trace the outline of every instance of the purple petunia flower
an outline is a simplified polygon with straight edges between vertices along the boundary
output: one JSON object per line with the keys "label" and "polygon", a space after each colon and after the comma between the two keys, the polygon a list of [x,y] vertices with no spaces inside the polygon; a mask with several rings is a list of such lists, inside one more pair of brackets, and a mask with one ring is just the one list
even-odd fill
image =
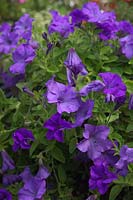
{"label": "purple petunia flower", "polygon": [[108,135],[110,130],[109,129],[107,126],[98,126],[87,124],[84,125],[85,129],[83,133],[83,135],[84,139],[79,143],[77,144],[77,148],[82,152],[87,152],[90,159],[94,160],[100,156],[101,156],[101,153],[108,149],[110,147],[109,143],[110,144],[108,140],[107,141],[107,137]]}
{"label": "purple petunia flower", "polygon": [[105,22],[109,20],[115,20],[116,18],[115,13],[113,12],[109,12],[101,11],[98,5],[99,4],[97,4],[94,2],[91,2],[84,4],[82,10],[83,14],[86,16],[88,21],[91,22],[100,24]]}
{"label": "purple petunia flower", "polygon": [[64,16],[58,15],[60,14],[56,11],[52,11],[50,12],[53,18],[50,25],[49,26],[48,30],[50,35],[51,34],[54,32],[58,32],[62,37],[67,38],[70,34],[71,33],[75,32],[74,31],[74,28],[72,24],[70,24],[69,19],[69,17],[68,16]]}
{"label": "purple petunia flower", "polygon": [[6,27],[5,29],[3,28],[4,29],[0,36],[0,53],[7,54],[9,54],[15,47],[16,49],[16,46],[18,42],[19,39],[17,34],[16,33],[11,31],[11,28]]}
{"label": "purple petunia flower", "polygon": [[21,181],[21,177],[19,175],[9,174],[5,174],[3,175],[2,184],[6,187],[17,182]]}
{"label": "purple petunia flower", "polygon": [[131,94],[129,98],[129,110],[133,110],[133,94]]}
{"label": "purple petunia flower", "polygon": [[15,51],[14,51],[12,56],[13,58],[13,60],[15,64],[11,65],[10,68],[10,72],[14,74],[19,73],[19,74],[23,74],[25,73],[25,69],[26,65],[32,62],[36,55],[34,50],[30,45],[26,44],[22,44],[20,45],[19,45]]}
{"label": "purple petunia flower", "polygon": [[75,50],[72,48],[71,48],[68,53],[68,55],[65,61],[64,62],[65,66],[68,68],[67,71],[68,69],[67,74],[68,82],[71,86],[75,79],[76,81],[78,74],[85,75],[88,73],[86,69],[85,68],[84,64],[83,64],[81,59],[80,58],[77,54]]}
{"label": "purple petunia flower", "polygon": [[102,81],[98,80],[94,80],[96,81],[93,81],[86,85],[81,89],[79,93],[80,93],[81,96],[86,96],[91,92],[98,92],[103,90],[105,86],[105,85]]}
{"label": "purple petunia flower", "polygon": [[87,17],[83,14],[82,10],[78,9],[75,9],[69,14],[72,18],[72,24],[75,26],[81,25],[79,24],[82,23],[83,20],[87,20]]}
{"label": "purple petunia flower", "polygon": [[79,108],[76,113],[75,118],[75,122],[74,126],[81,126],[83,122],[92,116],[92,112],[94,105],[94,101],[92,100],[87,100],[86,102],[82,102]]}
{"label": "purple petunia flower", "polygon": [[30,143],[30,141],[34,141],[34,137],[32,131],[28,130],[24,128],[19,128],[21,129],[17,129],[13,134],[13,139],[14,143],[12,147],[14,152],[16,152],[19,148],[24,149],[29,149],[30,147],[29,141]]}
{"label": "purple petunia flower", "polygon": [[54,81],[54,78],[51,78],[46,84],[47,90],[46,97],[48,101],[48,103],[56,103],[57,105],[57,111],[60,113],[65,112],[69,113],[74,112],[76,112],[80,106],[80,99],[78,95],[77,97],[77,92],[75,91],[73,87],[64,85],[64,84]]}
{"label": "purple petunia flower", "polygon": [[133,26],[130,22],[123,20],[125,21],[120,21],[118,24],[119,31],[121,31],[123,33],[129,34],[133,34]]}
{"label": "purple petunia flower", "polygon": [[5,189],[0,189],[0,200],[12,200],[12,196],[10,192],[9,192]]}
{"label": "purple petunia flower", "polygon": [[24,39],[29,40],[31,39],[32,31],[32,22],[35,20],[28,15],[30,14],[25,14],[21,17],[20,18],[15,24],[14,29],[14,30],[18,35]]}
{"label": "purple petunia flower", "polygon": [[[29,199],[30,200],[41,199],[44,194],[46,191],[46,179],[49,175],[49,173],[47,169],[43,166],[40,166],[39,170],[36,176],[32,176],[30,172],[30,170],[28,170],[28,168],[24,171],[22,176],[24,184],[23,188],[20,189],[18,195],[18,199],[21,200],[25,200]],[[29,172],[29,176],[28,174]]]}
{"label": "purple petunia flower", "polygon": [[108,189],[109,184],[118,178],[117,177],[114,173],[113,173],[108,170],[107,166],[102,164],[102,161],[100,164],[92,166],[90,172],[89,187],[92,190],[98,189],[99,193],[103,195]]}
{"label": "purple petunia flower", "polygon": [[133,34],[129,35],[128,35],[124,37],[119,40],[120,41],[120,45],[122,50],[122,53],[129,59],[131,59],[133,56]]}
{"label": "purple petunia flower", "polygon": [[127,148],[129,147],[125,145],[121,147],[120,152],[120,158],[116,164],[115,165],[116,169],[117,169],[119,174],[123,176],[126,176],[128,172],[128,165],[129,163],[133,163],[133,148]]}
{"label": "purple petunia flower", "polygon": [[54,140],[54,139],[58,141],[59,142],[63,142],[64,138],[63,131],[64,129],[68,129],[72,128],[72,124],[63,119],[62,118],[61,114],[57,113],[53,115],[52,116],[52,117],[45,122],[43,126],[44,127],[48,129],[48,132],[46,134],[46,138],[49,140]]}
{"label": "purple petunia flower", "polygon": [[3,85],[4,89],[6,89],[10,88],[15,87],[17,83],[23,80],[24,80],[24,75],[22,74],[14,76],[11,74],[7,72],[4,72],[0,74],[0,79],[1,77]]}
{"label": "purple petunia flower", "polygon": [[121,78],[118,74],[116,74],[109,72],[105,72],[103,73],[99,73],[99,76],[102,78],[105,85],[104,90],[103,88],[103,93],[106,94],[106,100],[107,102],[111,101],[115,101],[118,102],[120,97],[121,100],[121,97],[125,97],[126,93],[126,86],[123,82]]}
{"label": "purple petunia flower", "polygon": [[2,161],[3,159],[2,166],[2,170],[1,168],[2,172],[6,172],[7,170],[11,170],[15,169],[15,164],[11,157],[10,157],[6,151],[1,151]]}
{"label": "purple petunia flower", "polygon": [[3,32],[10,31],[11,29],[11,25],[9,23],[5,23],[5,22],[1,24],[0,27],[0,33]]}

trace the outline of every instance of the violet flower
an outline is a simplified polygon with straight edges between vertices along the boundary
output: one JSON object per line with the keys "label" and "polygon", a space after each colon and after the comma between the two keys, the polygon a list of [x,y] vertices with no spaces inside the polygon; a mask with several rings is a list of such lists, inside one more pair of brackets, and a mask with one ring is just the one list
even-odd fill
{"label": "violet flower", "polygon": [[81,101],[79,97],[73,87],[64,85],[64,84],[54,81],[54,78],[51,78],[46,84],[47,89],[46,96],[48,103],[56,103],[57,105],[57,109],[58,113],[67,112],[67,113],[76,112],[80,106],[80,101]]}
{"label": "violet flower", "polygon": [[116,18],[115,13],[113,12],[109,12],[101,11],[98,5],[94,2],[91,2],[84,4],[82,10],[83,14],[87,17],[88,22],[90,22],[100,24],[104,23],[111,20],[115,20]]}
{"label": "violet flower", "polygon": [[36,176],[32,176],[29,170],[29,175],[28,175],[27,171],[23,173],[23,180],[24,184],[23,188],[20,189],[18,193],[18,199],[21,200],[28,200],[26,199],[32,200],[41,199],[46,191],[46,179],[49,175],[49,173],[47,169],[43,166],[40,166],[38,173],[37,172]]}
{"label": "violet flower", "polygon": [[121,78],[118,74],[116,74],[109,72],[105,72],[103,73],[99,73],[99,76],[102,78],[105,85],[104,90],[103,88],[103,92],[106,96],[106,100],[107,102],[111,101],[115,102],[114,101],[118,102],[120,97],[121,100],[121,97],[125,97],[126,93],[126,86],[123,82]]}
{"label": "violet flower", "polygon": [[133,148],[128,148],[128,146],[124,145],[123,145],[120,150],[120,158],[116,164],[115,165],[116,169],[117,169],[119,174],[123,176],[126,176],[128,172],[128,165],[129,163],[133,163]]}
{"label": "violet flower", "polygon": [[21,177],[19,175],[9,174],[5,174],[3,175],[2,184],[6,187],[17,182],[21,181]]}
{"label": "violet flower", "polygon": [[85,120],[86,120],[91,117],[92,117],[92,112],[94,105],[94,101],[92,100],[87,100],[86,102],[82,102],[79,108],[76,113],[75,117],[75,121],[74,126],[81,126]]}
{"label": "violet flower", "polygon": [[19,73],[19,74],[23,74],[25,73],[25,69],[27,65],[28,64],[32,62],[36,55],[34,50],[30,45],[26,44],[22,44],[20,45],[19,45],[13,53],[12,58],[13,56],[13,60],[15,64],[11,65],[10,68],[10,72],[14,74]]}
{"label": "violet flower", "polygon": [[83,14],[82,10],[78,9],[74,9],[69,15],[70,15],[72,19],[72,23],[74,26],[78,26],[83,22],[81,21],[86,21],[87,19],[87,17]]}
{"label": "violet flower", "polygon": [[[84,63],[83,65],[82,61],[76,52],[73,48],[71,48],[68,53],[68,55],[65,61],[64,62],[65,66],[69,69],[67,70],[70,70],[70,73],[67,73],[68,82],[71,86],[71,84],[73,81],[74,83],[77,78],[78,74],[85,75],[88,73],[86,69],[85,68]],[[70,80],[72,81],[69,81]]]}
{"label": "violet flower", "polygon": [[49,34],[52,34],[54,32],[58,32],[62,37],[67,38],[70,34],[71,33],[75,32],[74,31],[73,25],[71,23],[70,25],[69,18],[68,16],[62,16],[56,11],[52,11],[50,12],[53,18],[48,28]]}
{"label": "violet flower", "polygon": [[119,31],[121,31],[123,33],[129,34],[133,34],[133,26],[130,22],[123,20],[125,21],[120,21],[118,24]]}
{"label": "violet flower", "polygon": [[129,110],[133,110],[133,94],[131,94],[129,98]]}
{"label": "violet flower", "polygon": [[46,138],[49,140],[54,140],[54,139],[58,141],[59,142],[63,142],[64,140],[63,130],[65,129],[69,129],[72,128],[72,124],[63,119],[62,118],[61,114],[57,113],[53,115],[52,116],[52,117],[45,122],[43,126],[44,127],[48,129],[48,132],[46,134]]}
{"label": "violet flower", "polygon": [[108,189],[110,183],[111,183],[118,178],[117,177],[114,173],[113,173],[108,170],[107,166],[102,164],[101,162],[100,164],[92,166],[90,172],[89,187],[92,190],[98,189],[99,193],[103,195],[104,194],[105,194]]}
{"label": "violet flower", "polygon": [[28,15],[30,14],[23,14],[25,15],[21,16],[19,20],[15,23],[14,30],[19,36],[26,40],[30,40],[31,39],[32,31],[32,22],[35,20]]}
{"label": "violet flower", "polygon": [[86,85],[81,89],[79,93],[80,93],[81,96],[86,96],[91,92],[98,92],[103,90],[105,86],[105,85],[102,81],[98,80],[94,80],[96,81],[93,81]]}
{"label": "violet flower", "polygon": [[124,37],[119,40],[120,41],[120,45],[122,50],[122,53],[129,59],[131,59],[133,56],[133,34],[129,34],[131,35],[128,35]]}
{"label": "violet flower", "polygon": [[12,196],[10,192],[9,193],[6,189],[2,189],[1,187],[0,192],[0,200],[12,200]]}
{"label": "violet flower", "polygon": [[29,141],[30,143],[30,141],[34,141],[34,137],[32,131],[28,130],[25,128],[22,128],[18,129],[14,132],[12,137],[13,137],[14,144],[13,144],[12,148],[15,153],[19,148],[24,149],[29,149],[30,147]]}
{"label": "violet flower", "polygon": [[24,80],[24,76],[25,75],[21,74],[14,76],[11,74],[7,72],[4,72],[0,74],[0,78],[1,78],[3,84],[3,88],[6,89],[10,88],[15,87],[17,83],[23,80]]}
{"label": "violet flower", "polygon": [[18,42],[19,39],[17,34],[16,33],[11,31],[11,27],[10,30],[7,26],[6,30],[3,31],[0,36],[0,53],[7,54],[11,53],[14,48],[16,48],[16,46]]}
{"label": "violet flower", "polygon": [[1,151],[2,161],[3,161],[2,164],[2,169],[1,167],[2,172],[6,172],[6,171],[15,169],[15,164],[11,157],[10,157],[6,151]]}
{"label": "violet flower", "polygon": [[86,124],[84,125],[85,129],[83,133],[83,135],[84,139],[77,144],[77,148],[82,152],[87,152],[90,159],[94,160],[100,156],[101,156],[101,153],[108,149],[109,149],[110,145],[109,140],[108,142],[107,137],[109,133],[110,129],[106,126],[100,125],[102,126],[97,126],[89,124]]}

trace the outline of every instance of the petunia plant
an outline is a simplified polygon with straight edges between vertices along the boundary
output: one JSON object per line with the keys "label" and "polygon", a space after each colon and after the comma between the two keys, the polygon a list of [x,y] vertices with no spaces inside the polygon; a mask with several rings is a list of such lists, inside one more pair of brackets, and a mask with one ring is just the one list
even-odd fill
{"label": "petunia plant", "polygon": [[40,22],[36,17],[36,13],[32,12],[32,17],[27,13],[22,16],[16,22],[0,24],[0,60],[1,64],[0,73],[0,170],[1,179],[0,188],[0,199],[15,200],[58,200],[102,200],[128,199],[132,198],[131,186],[133,185],[133,150],[132,133],[133,129],[132,122],[133,96],[132,88],[133,46],[133,26],[129,21],[123,20],[118,20],[114,11],[104,11],[94,2],[87,2],[80,8],[76,8],[72,10],[66,10],[67,15],[53,9],[41,16]]}

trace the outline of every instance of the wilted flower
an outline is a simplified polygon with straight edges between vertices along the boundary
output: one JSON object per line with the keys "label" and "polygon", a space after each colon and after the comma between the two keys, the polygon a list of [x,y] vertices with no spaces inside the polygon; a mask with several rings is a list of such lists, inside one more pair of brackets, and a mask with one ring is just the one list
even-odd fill
{"label": "wilted flower", "polygon": [[72,24],[70,24],[69,19],[69,17],[68,16],[64,16],[58,15],[60,14],[56,11],[52,11],[50,12],[53,18],[50,25],[49,26],[48,30],[50,35],[51,34],[54,32],[58,32],[62,37],[66,38],[68,37],[70,33],[74,32],[74,29]]}
{"label": "wilted flower", "polygon": [[12,196],[10,192],[9,192],[5,189],[0,189],[0,200],[12,200]]}
{"label": "wilted flower", "polygon": [[25,73],[25,69],[26,65],[32,62],[36,55],[34,50],[30,45],[26,44],[23,44],[19,45],[13,53],[12,58],[13,56],[13,60],[15,64],[11,65],[10,68],[10,72],[14,74],[19,73],[19,74],[23,74]]}
{"label": "wilted flower", "polygon": [[54,78],[51,78],[46,84],[47,89],[46,96],[48,103],[56,103],[57,105],[57,111],[60,113],[65,112],[69,113],[77,111],[80,105],[80,99],[77,94],[73,87],[64,85],[64,84],[54,81]]}
{"label": "wilted flower", "polygon": [[120,41],[120,45],[122,50],[122,53],[126,55],[125,56],[129,59],[131,59],[133,56],[133,34],[129,35],[128,35],[124,37],[119,40]]}
{"label": "wilted flower", "polygon": [[123,176],[126,176],[128,172],[128,165],[129,163],[133,163],[133,148],[128,148],[128,146],[124,145],[123,145],[120,150],[120,158],[116,164],[115,165],[116,169],[117,169],[119,174]]}
{"label": "wilted flower", "polygon": [[89,188],[92,190],[98,189],[99,193],[101,194],[105,194],[105,193],[108,189],[109,184],[113,182],[113,181],[117,179],[117,176],[113,173],[108,170],[108,167],[101,162],[100,164],[95,165],[91,167],[90,174],[89,184]]}
{"label": "wilted flower", "polygon": [[[44,194],[46,191],[46,179],[49,175],[49,173],[47,169],[43,166],[40,166],[38,173],[37,172],[36,176],[32,176],[32,173],[31,175],[30,170],[28,171],[26,170],[23,174],[22,176],[24,184],[23,188],[20,189],[18,193],[18,196],[19,200],[24,200],[31,199],[29,200],[41,199]],[[29,176],[28,174],[29,172]]]}
{"label": "wilted flower", "polygon": [[89,124],[86,124],[84,125],[85,129],[83,133],[83,135],[84,139],[80,142],[77,144],[77,148],[82,152],[87,152],[90,159],[94,160],[100,156],[101,156],[101,153],[108,149],[109,149],[110,145],[109,140],[108,142],[107,137],[108,135],[110,130],[109,129],[107,126],[97,126]]}
{"label": "wilted flower", "polygon": [[65,61],[64,62],[65,66],[69,69],[67,70],[71,70],[70,71],[69,75],[67,72],[68,78],[67,76],[68,80],[68,84],[69,82],[70,86],[73,81],[77,79],[78,74],[85,75],[88,73],[86,69],[85,68],[84,64],[83,64],[81,59],[80,58],[77,54],[75,50],[72,48],[71,48],[68,53],[68,55]]}
{"label": "wilted flower", "polygon": [[11,157],[10,157],[6,151],[1,151],[2,161],[3,159],[2,166],[2,170],[1,168],[2,172],[6,172],[6,171],[15,169],[15,164]]}
{"label": "wilted flower", "polygon": [[102,78],[105,85],[104,90],[103,88],[103,93],[106,94],[106,100],[107,102],[111,101],[115,102],[113,101],[119,102],[119,98],[121,101],[121,97],[125,97],[126,93],[126,86],[123,82],[121,78],[118,74],[116,74],[109,72],[105,72],[103,73],[99,73],[99,76]]}
{"label": "wilted flower", "polygon": [[61,114],[57,113],[53,115],[52,116],[52,117],[45,122],[43,126],[44,127],[48,129],[48,132],[46,134],[47,139],[50,140],[54,140],[54,139],[60,142],[63,142],[64,138],[63,131],[64,129],[68,129],[72,128],[72,124],[63,119],[62,118]]}
{"label": "wilted flower", "polygon": [[34,137],[32,131],[28,130],[24,128],[19,128],[21,129],[17,129],[13,134],[13,139],[14,143],[12,147],[15,152],[20,148],[23,149],[29,149],[30,147],[29,141],[30,143],[30,141],[34,141]]}
{"label": "wilted flower", "polygon": [[133,110],[133,94],[131,94],[129,98],[129,110]]}
{"label": "wilted flower", "polygon": [[25,14],[21,17],[20,18],[15,24],[14,29],[14,30],[18,35],[24,39],[29,40],[31,39],[32,31],[32,22],[35,20],[28,15],[30,14]]}

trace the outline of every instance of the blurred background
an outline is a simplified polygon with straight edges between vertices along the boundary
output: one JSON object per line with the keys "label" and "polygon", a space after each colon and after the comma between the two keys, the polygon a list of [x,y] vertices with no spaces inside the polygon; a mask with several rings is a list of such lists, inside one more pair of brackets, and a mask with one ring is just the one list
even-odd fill
{"label": "blurred background", "polygon": [[[40,18],[44,19],[47,11],[55,9],[58,9],[62,14],[66,14],[67,12],[76,7],[80,7],[88,0],[0,0],[0,24],[4,21],[15,21],[24,13],[28,13],[35,17],[38,12]],[[97,2],[101,7],[101,9],[106,10],[115,10],[119,19],[123,19],[132,21],[133,23],[133,0],[92,0],[93,2]]]}

